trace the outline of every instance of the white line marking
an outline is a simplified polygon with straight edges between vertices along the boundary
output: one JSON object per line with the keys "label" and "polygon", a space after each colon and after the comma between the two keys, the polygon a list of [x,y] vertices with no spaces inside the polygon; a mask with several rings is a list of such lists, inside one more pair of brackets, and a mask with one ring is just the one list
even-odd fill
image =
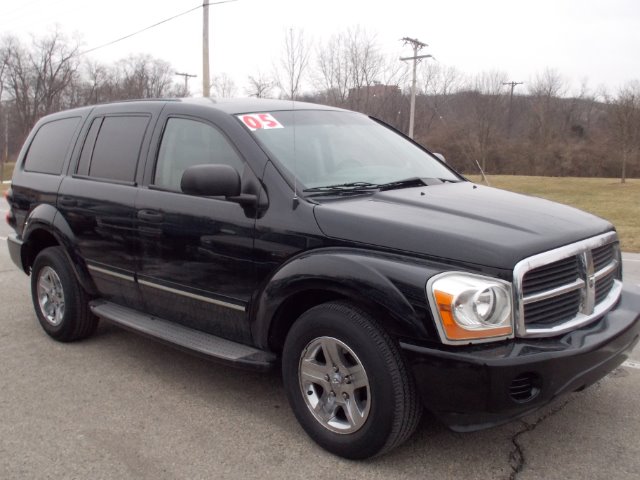
{"label": "white line marking", "polygon": [[640,259],[627,259],[629,258],[625,259],[623,256],[623,262],[640,262]]}
{"label": "white line marking", "polygon": [[5,236],[0,236],[0,240],[6,241],[7,239],[7,237]]}
{"label": "white line marking", "polygon": [[640,369],[640,362],[633,361],[631,360],[626,360],[622,365],[622,366],[631,368],[636,369]]}
{"label": "white line marking", "polygon": [[10,184],[11,182],[11,180],[7,180],[2,182],[4,184]]}

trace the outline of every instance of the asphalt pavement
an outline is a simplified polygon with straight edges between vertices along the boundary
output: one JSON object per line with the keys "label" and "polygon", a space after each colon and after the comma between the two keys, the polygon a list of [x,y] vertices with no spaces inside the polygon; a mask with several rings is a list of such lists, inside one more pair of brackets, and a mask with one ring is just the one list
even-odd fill
{"label": "asphalt pavement", "polygon": [[[30,298],[28,277],[18,271],[9,259],[3,237],[9,231],[0,223],[0,479],[227,479],[337,478],[374,480],[391,478],[450,479],[638,479],[640,470],[640,355],[637,349],[628,362],[601,381],[582,392],[571,394],[534,414],[501,427],[468,434],[452,433],[427,414],[413,439],[384,457],[362,462],[344,461],[325,452],[306,437],[289,409],[278,373],[261,374],[228,368],[189,355],[103,322],[95,336],[84,342],[60,344],[47,337],[37,323]],[[640,255],[624,255],[625,280],[634,285],[640,284]]]}

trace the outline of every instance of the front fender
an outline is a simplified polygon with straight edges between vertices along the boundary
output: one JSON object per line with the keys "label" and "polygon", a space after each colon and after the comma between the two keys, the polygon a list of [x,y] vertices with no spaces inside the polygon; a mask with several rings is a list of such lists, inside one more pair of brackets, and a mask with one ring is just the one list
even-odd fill
{"label": "front fender", "polygon": [[279,309],[287,299],[305,291],[329,291],[367,305],[374,306],[379,313],[378,317],[389,333],[395,336],[416,339],[437,338],[425,294],[426,281],[433,275],[443,271],[443,267],[424,263],[405,256],[354,249],[319,249],[304,253],[288,261],[273,274],[260,295],[252,327],[253,338],[260,347],[268,348],[271,325]]}

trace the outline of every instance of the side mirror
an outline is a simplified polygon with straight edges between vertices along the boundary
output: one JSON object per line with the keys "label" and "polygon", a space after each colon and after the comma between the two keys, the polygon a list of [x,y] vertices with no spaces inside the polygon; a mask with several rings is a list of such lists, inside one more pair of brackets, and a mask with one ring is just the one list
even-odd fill
{"label": "side mirror", "polygon": [[432,154],[444,163],[448,163],[447,162],[443,154],[439,153],[434,153]]}
{"label": "side mirror", "polygon": [[241,182],[239,173],[232,166],[221,164],[203,164],[189,167],[184,171],[181,180],[181,189],[184,193],[203,196],[215,196],[232,197],[239,196],[241,192]]}

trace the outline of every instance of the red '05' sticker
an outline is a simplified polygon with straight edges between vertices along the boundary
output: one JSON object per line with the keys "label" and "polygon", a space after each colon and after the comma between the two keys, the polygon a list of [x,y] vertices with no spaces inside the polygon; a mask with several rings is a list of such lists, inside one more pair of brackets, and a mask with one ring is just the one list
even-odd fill
{"label": "red '05' sticker", "polygon": [[284,128],[284,126],[277,121],[271,114],[267,113],[253,113],[251,114],[247,114],[237,115],[238,118],[252,131],[263,129]]}

